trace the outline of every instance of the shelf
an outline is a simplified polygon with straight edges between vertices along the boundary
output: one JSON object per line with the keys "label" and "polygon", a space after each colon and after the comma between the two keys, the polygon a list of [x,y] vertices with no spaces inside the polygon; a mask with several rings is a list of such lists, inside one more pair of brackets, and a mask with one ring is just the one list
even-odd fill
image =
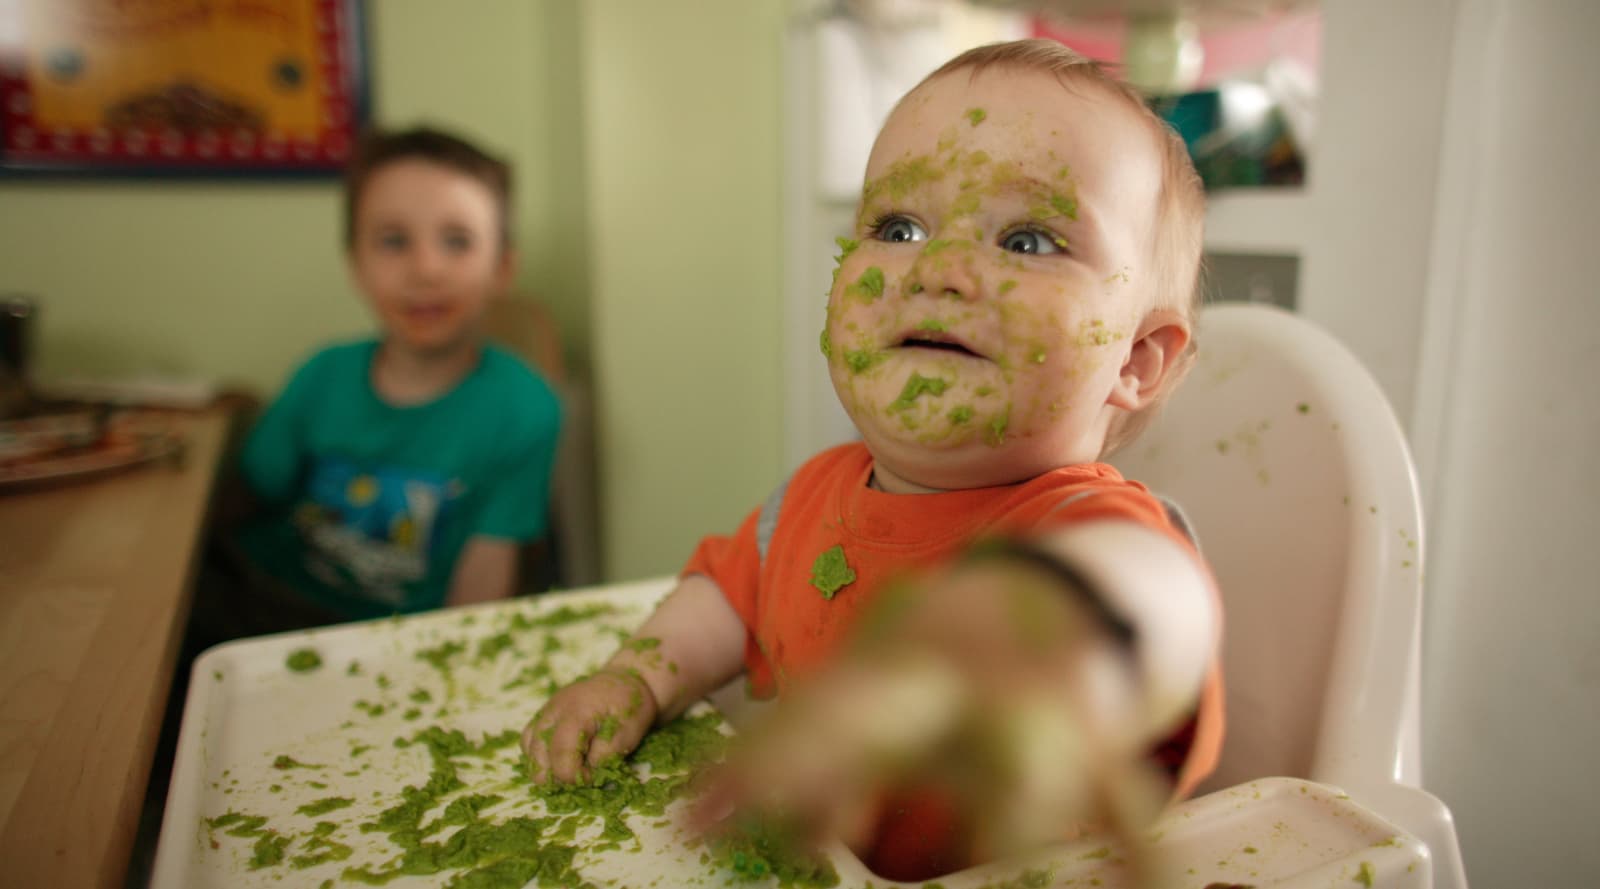
{"label": "shelf", "polygon": [[1208,252],[1235,253],[1258,253],[1296,255],[1303,253],[1311,235],[1310,203],[1305,190],[1298,188],[1260,188],[1228,190],[1208,195],[1205,247]]}

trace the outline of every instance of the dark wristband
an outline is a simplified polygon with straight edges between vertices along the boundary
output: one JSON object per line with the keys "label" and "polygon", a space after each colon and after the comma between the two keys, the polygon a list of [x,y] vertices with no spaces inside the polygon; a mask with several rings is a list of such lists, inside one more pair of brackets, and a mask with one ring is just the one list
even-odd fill
{"label": "dark wristband", "polygon": [[1072,592],[1119,644],[1132,651],[1137,640],[1137,632],[1134,626],[1112,607],[1100,593],[1097,586],[1089,582],[1077,568],[1051,551],[1032,543],[1012,538],[997,537],[987,539],[973,546],[962,561],[969,562],[1005,560],[1028,565],[1050,576]]}

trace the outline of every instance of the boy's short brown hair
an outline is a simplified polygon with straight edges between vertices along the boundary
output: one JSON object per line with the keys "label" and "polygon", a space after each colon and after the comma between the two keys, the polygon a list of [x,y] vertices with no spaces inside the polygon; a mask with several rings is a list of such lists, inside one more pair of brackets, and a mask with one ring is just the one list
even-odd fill
{"label": "boy's short brown hair", "polygon": [[499,212],[501,249],[510,244],[510,221],[511,171],[509,165],[462,138],[446,131],[421,126],[397,131],[376,130],[367,132],[358,143],[344,172],[344,238],[347,249],[354,245],[359,201],[370,178],[383,167],[402,160],[421,160],[451,169],[482,183],[492,193]]}
{"label": "boy's short brown hair", "polygon": [[1028,39],[980,46],[956,56],[926,77],[923,83],[950,72],[970,69],[974,76],[990,66],[1048,72],[1064,83],[1084,83],[1104,89],[1131,108],[1149,127],[1162,159],[1162,186],[1157,200],[1155,230],[1150,252],[1156,287],[1154,307],[1181,310],[1190,325],[1190,344],[1176,362],[1163,389],[1151,405],[1112,424],[1102,454],[1108,454],[1137,437],[1193,363],[1198,315],[1202,301],[1201,274],[1205,202],[1203,185],[1181,137],[1151,110],[1137,91],[1108,72],[1103,65],[1053,40]]}

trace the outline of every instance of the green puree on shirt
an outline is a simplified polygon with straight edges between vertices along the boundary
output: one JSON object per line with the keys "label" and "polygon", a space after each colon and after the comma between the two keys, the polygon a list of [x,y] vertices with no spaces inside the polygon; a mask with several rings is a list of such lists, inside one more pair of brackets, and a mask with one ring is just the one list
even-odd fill
{"label": "green puree on shirt", "polygon": [[512,354],[488,344],[477,368],[452,390],[430,402],[406,406],[389,405],[372,390],[369,371],[379,343],[371,339],[326,347],[303,365],[253,429],[241,457],[244,479],[271,508],[266,518],[240,529],[238,543],[257,566],[303,593],[307,598],[354,620],[442,606],[456,559],[467,540],[476,535],[519,541],[534,539],[546,531],[550,478],[561,421],[560,403],[547,383]]}

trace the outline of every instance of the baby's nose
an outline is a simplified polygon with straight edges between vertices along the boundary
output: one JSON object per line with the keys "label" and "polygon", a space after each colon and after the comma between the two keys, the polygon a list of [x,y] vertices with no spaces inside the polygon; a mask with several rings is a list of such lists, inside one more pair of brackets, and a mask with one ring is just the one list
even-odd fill
{"label": "baby's nose", "polygon": [[935,239],[927,242],[912,269],[911,283],[906,288],[912,292],[925,292],[935,296],[964,300],[980,299],[982,278],[976,267],[980,244],[970,239]]}

